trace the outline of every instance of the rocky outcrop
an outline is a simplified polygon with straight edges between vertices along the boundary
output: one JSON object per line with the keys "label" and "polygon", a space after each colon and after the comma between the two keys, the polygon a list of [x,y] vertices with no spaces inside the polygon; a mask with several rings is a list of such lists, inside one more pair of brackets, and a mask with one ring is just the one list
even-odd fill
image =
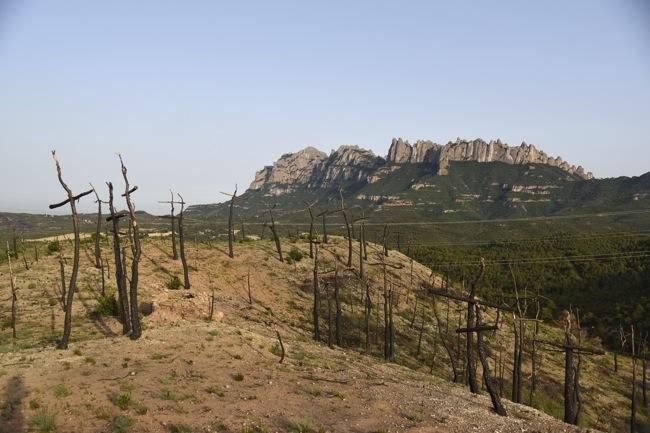
{"label": "rocky outcrop", "polygon": [[369,176],[386,161],[382,158],[377,156],[370,150],[362,149],[357,146],[342,146],[331,154],[314,172],[309,182],[309,188],[328,188],[337,187],[346,182],[365,182]]}
{"label": "rocky outcrop", "polygon": [[257,172],[254,180],[248,189],[255,190],[259,190],[266,186],[283,186],[279,188],[280,193],[290,192],[293,186],[303,185],[307,184],[312,176],[315,169],[327,158],[326,154],[312,147],[308,147],[295,153],[286,154],[282,156],[271,166],[267,166]]}
{"label": "rocky outcrop", "polygon": [[525,164],[534,163],[545,164],[559,168],[582,179],[593,179],[592,173],[586,171],[580,166],[571,165],[558,157],[554,158],[539,150],[534,145],[530,145],[523,142],[520,146],[511,147],[499,140],[495,140],[488,142],[480,139],[472,140],[463,140],[459,138],[454,142],[450,142],[443,146],[429,141],[417,141],[412,147],[408,142],[399,138],[393,140],[389,149],[387,160],[392,163],[400,164],[405,163],[428,163],[437,164],[439,175],[447,175],[450,161],[465,161],[488,162],[496,161],[511,164]]}
{"label": "rocky outcrop", "polygon": [[264,190],[266,194],[277,196],[295,191],[300,188],[326,189],[337,188],[349,183],[374,183],[399,168],[399,164],[416,163],[430,164],[437,175],[447,175],[451,161],[500,162],[511,164],[545,164],[559,168],[582,179],[593,179],[592,174],[587,172],[580,166],[576,167],[564,161],[559,157],[550,157],[532,145],[524,143],[513,148],[497,139],[489,142],[479,139],[469,141],[461,139],[442,145],[430,141],[420,140],[412,145],[405,140],[398,138],[392,140],[386,159],[377,156],[372,151],[349,145],[342,146],[328,155],[312,147],[308,147],[296,153],[285,154],[272,165],[268,166],[256,173],[255,179],[250,186],[250,190]]}
{"label": "rocky outcrop", "polygon": [[265,189],[269,195],[280,195],[294,191],[301,187],[316,188],[336,188],[347,182],[365,182],[370,175],[378,168],[385,163],[384,159],[375,155],[372,151],[353,146],[342,146],[328,155],[312,147],[307,148],[295,153],[284,155],[273,164],[257,172],[254,180],[249,187],[250,190],[258,190]]}

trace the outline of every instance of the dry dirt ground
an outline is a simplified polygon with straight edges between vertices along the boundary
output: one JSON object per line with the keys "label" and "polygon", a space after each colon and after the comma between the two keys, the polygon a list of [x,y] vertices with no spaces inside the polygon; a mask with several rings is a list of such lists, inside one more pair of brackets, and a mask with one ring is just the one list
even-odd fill
{"label": "dry dirt ground", "polygon": [[[154,313],[143,318],[144,334],[137,342],[119,335],[120,325],[113,317],[92,318],[100,288],[101,272],[93,267],[92,244],[83,244],[81,270],[74,306],[73,335],[69,350],[56,350],[53,343],[61,331],[63,315],[59,301],[59,267],[57,255],[47,255],[43,244],[39,261],[28,270],[14,263],[19,290],[18,338],[14,343],[6,326],[8,282],[6,263],[0,266],[3,329],[0,344],[0,432],[46,431],[67,432],[466,432],[582,432],[534,409],[505,401],[510,417],[499,417],[491,411],[487,395],[472,396],[464,386],[448,382],[449,370],[443,349],[422,349],[429,355],[413,356],[407,343],[400,345],[414,301],[412,287],[432,279],[428,268],[413,263],[413,286],[409,258],[391,251],[391,262],[402,267],[388,276],[402,290],[397,319],[398,358],[405,366],[381,361],[377,356],[360,354],[356,321],[362,312],[361,304],[354,305],[361,288],[353,284],[354,276],[340,268],[344,312],[348,328],[348,349],[334,348],[311,340],[311,267],[308,244],[300,241],[293,243],[306,257],[292,264],[278,262],[270,241],[235,244],[235,259],[228,259],[222,245],[187,245],[192,289],[170,290],[167,285],[173,275],[182,276],[180,261],[171,260],[169,240],[148,240],[143,243],[140,299],[154,304]],[[321,253],[324,272],[333,269],[335,257],[345,258],[345,240],[338,238]],[[382,282],[381,266],[372,266],[374,250],[365,269],[376,284]],[[281,364],[276,330],[281,334],[287,354]],[[213,321],[207,321],[211,293],[215,295]],[[246,280],[250,272],[253,303],[249,304]],[[321,319],[321,332],[327,340],[327,317]],[[114,276],[107,280],[107,292],[114,292]],[[109,245],[103,244],[103,254],[109,263]],[[64,254],[69,255],[72,247],[64,243]],[[435,375],[428,374],[431,357]],[[378,345],[373,345],[373,355],[381,353]],[[323,291],[331,292],[331,285],[324,284]],[[553,398],[562,402],[559,392]],[[604,411],[604,407],[589,410]]]}

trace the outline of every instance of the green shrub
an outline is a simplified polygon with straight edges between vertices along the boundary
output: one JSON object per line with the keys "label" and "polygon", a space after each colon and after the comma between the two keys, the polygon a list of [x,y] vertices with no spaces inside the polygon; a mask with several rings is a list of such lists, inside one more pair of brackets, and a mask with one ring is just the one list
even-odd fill
{"label": "green shrub", "polygon": [[131,404],[132,400],[132,397],[130,392],[126,392],[124,393],[118,394],[115,398],[115,403],[120,409],[124,410],[128,409]]}
{"label": "green shrub", "polygon": [[68,397],[71,393],[69,389],[63,384],[59,384],[55,386],[54,390],[54,394],[56,398],[63,398]]}
{"label": "green shrub", "polygon": [[244,377],[244,375],[242,373],[238,372],[236,373],[231,375],[232,379],[236,381],[243,381]]}
{"label": "green shrub", "polygon": [[193,428],[191,426],[184,424],[171,424],[169,428],[170,432],[173,433],[191,433],[193,432]]}
{"label": "green shrub", "polygon": [[55,414],[51,413],[45,409],[41,409],[31,418],[29,423],[32,429],[40,433],[49,433],[58,431],[57,430]]}
{"label": "green shrub", "polygon": [[181,282],[178,276],[174,275],[167,283],[167,288],[171,290],[176,290],[180,289],[181,285]]}
{"label": "green shrub", "polygon": [[60,244],[58,240],[56,240],[48,243],[47,248],[48,254],[52,254],[61,250]]}
{"label": "green shrub", "polygon": [[303,255],[302,253],[298,248],[294,247],[290,250],[289,255],[289,257],[292,261],[297,262],[303,259]]}
{"label": "green shrub", "polygon": [[134,424],[134,420],[128,416],[120,415],[113,418],[112,429],[112,433],[125,433],[129,431]]}
{"label": "green shrub", "polygon": [[119,314],[119,309],[118,302],[113,294],[107,295],[109,294],[98,297],[98,303],[94,310],[92,314],[96,317],[107,316],[112,316],[117,317]]}

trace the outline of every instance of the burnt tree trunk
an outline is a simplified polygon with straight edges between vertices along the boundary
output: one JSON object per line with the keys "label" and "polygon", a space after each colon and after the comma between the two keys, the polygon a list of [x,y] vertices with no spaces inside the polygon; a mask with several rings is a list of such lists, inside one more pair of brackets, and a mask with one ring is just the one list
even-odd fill
{"label": "burnt tree trunk", "polygon": [[139,315],[138,303],[139,264],[141,256],[141,247],[139,233],[139,227],[133,202],[131,199],[131,193],[135,191],[137,187],[130,189],[127,173],[127,169],[123,162],[121,155],[118,155],[120,160],[122,173],[125,184],[125,192],[124,194],[129,212],[130,218],[130,227],[132,246],[131,244],[132,253],[130,291],[129,296],[130,306],[131,332],[130,339],[135,340],[139,339],[142,333]]}
{"label": "burnt tree trunk", "polygon": [[[475,394],[480,393],[480,388],[476,376],[476,367],[474,353],[474,342],[473,333],[469,332],[466,335],[466,353],[468,381],[471,392]],[[476,303],[474,301],[476,294],[477,285],[483,277],[485,270],[484,262],[482,259],[481,262],[478,276],[470,285],[469,299],[467,313],[467,328],[471,329],[476,327],[475,312]]]}
{"label": "burnt tree trunk", "polygon": [[122,324],[122,331],[123,335],[128,335],[131,331],[131,326],[128,293],[126,285],[126,281],[124,272],[121,243],[119,232],[119,219],[126,214],[117,214],[115,211],[113,193],[113,186],[111,182],[108,182],[109,196],[109,209],[111,216],[106,219],[112,221],[113,248],[115,263],[115,274],[118,296],[118,300],[119,318]]}
{"label": "burnt tree trunk", "polygon": [[313,259],[313,245],[312,241],[314,240],[314,217],[312,209],[312,207],[316,202],[310,204],[306,202],[307,206],[307,210],[309,214],[310,221],[309,234],[309,242],[310,248],[309,257]]}
{"label": "burnt tree trunk", "polygon": [[334,285],[335,310],[336,309],[335,317],[336,335],[336,342],[337,346],[342,347],[342,315],[340,299],[340,293],[338,281],[338,265],[336,259],[335,262]]}
{"label": "burnt tree trunk", "polygon": [[17,337],[16,327],[17,305],[17,290],[13,273],[12,265],[11,260],[11,254],[9,250],[9,244],[7,241],[7,253],[9,270],[11,293],[11,316],[12,338],[15,340]]}
{"label": "burnt tree trunk", "polygon": [[[434,316],[436,320],[439,337],[442,344],[448,356],[453,376],[453,382],[458,383],[460,382],[461,377],[459,373],[457,365],[456,358],[453,353],[452,346],[447,340],[443,334],[443,328],[442,324],[437,308],[437,304],[434,296],[432,296],[432,307]],[[446,322],[447,335],[448,337],[449,325],[449,315],[447,315],[447,324]]]}
{"label": "burnt tree trunk", "polygon": [[178,223],[180,253],[180,255],[183,268],[184,282],[184,287],[187,291],[191,288],[190,284],[189,275],[189,271],[185,251],[185,240],[183,223],[184,211],[184,207],[185,203],[183,197],[177,193],[178,197],[180,198],[181,210],[179,214]]}
{"label": "burnt tree trunk", "polygon": [[[498,389],[491,376],[488,362],[483,340],[483,332],[479,330],[477,333],[477,351],[482,367],[484,383],[492,401],[493,407],[496,413],[502,416],[507,416],[507,413],[501,401]],[[480,309],[478,305],[474,304],[476,312],[476,318],[477,328],[482,325]]]}
{"label": "burnt tree trunk", "polygon": [[383,253],[387,258],[388,254],[387,241],[389,229],[387,224],[385,224],[383,230],[383,241],[382,239],[383,246]]}
{"label": "burnt tree trunk", "polygon": [[283,257],[282,253],[280,240],[276,230],[274,218],[273,217],[272,208],[269,208],[268,212],[269,212],[271,223],[269,227],[272,232],[278,255],[280,261],[283,262]]}
{"label": "burnt tree trunk", "polygon": [[313,296],[314,294],[313,303],[313,336],[314,340],[319,341],[320,339],[319,318],[320,300],[320,294],[318,276],[318,244],[314,243],[313,279]]}
{"label": "burnt tree trunk", "polygon": [[363,225],[362,225],[359,231],[360,236],[359,239],[359,277],[362,281],[364,278],[364,259],[363,255],[364,247],[364,234]]}
{"label": "burnt tree trunk", "polygon": [[636,383],[637,359],[636,355],[635,332],[634,325],[631,325],[631,337],[630,339],[631,343],[632,365],[632,374],[631,405],[630,428],[631,433],[636,433]]}
{"label": "burnt tree trunk", "polygon": [[176,223],[175,218],[174,195],[172,190],[169,191],[171,196],[170,200],[171,210],[170,218],[171,222],[171,229],[172,251],[172,257],[174,261],[179,259],[177,248],[176,235]]}
{"label": "burnt tree trunk", "polygon": [[370,282],[366,280],[365,303],[365,350],[366,354],[370,354],[370,323],[372,307],[372,302],[370,294]]}
{"label": "burnt tree trunk", "polygon": [[64,312],[66,308],[66,293],[67,293],[66,289],[65,266],[64,260],[61,251],[59,251],[59,258],[61,286],[61,304]]}
{"label": "burnt tree trunk", "polygon": [[230,258],[234,258],[233,243],[234,232],[233,219],[234,202],[236,198],[237,190],[237,184],[234,191],[232,195],[229,205],[228,231],[228,254]]}
{"label": "burnt tree trunk", "polygon": [[352,267],[352,237],[350,225],[348,219],[346,210],[344,204],[343,198],[342,191],[340,191],[341,207],[341,212],[343,216],[345,225],[346,226],[348,246],[348,250],[347,267],[350,268]]}
{"label": "burnt tree trunk", "polygon": [[50,209],[60,207],[68,203],[71,209],[74,238],[74,243],[73,264],[66,299],[65,307],[64,330],[63,335],[57,346],[60,349],[67,349],[71,332],[72,320],[72,306],[74,295],[76,288],[76,282],[78,274],[80,250],[80,245],[79,226],[76,207],[76,202],[82,197],[92,192],[92,190],[87,191],[76,196],[72,192],[62,178],[60,163],[56,157],[55,151],[52,151],[52,156],[55,162],[59,182],[68,195],[67,199],[62,202],[49,206]]}
{"label": "burnt tree trunk", "polygon": [[94,247],[95,261],[95,266],[97,269],[101,268],[101,255],[100,240],[102,220],[102,202],[97,192],[91,183],[91,187],[94,193],[96,198],[96,202],[98,206],[97,215],[97,222],[95,234],[95,243]]}

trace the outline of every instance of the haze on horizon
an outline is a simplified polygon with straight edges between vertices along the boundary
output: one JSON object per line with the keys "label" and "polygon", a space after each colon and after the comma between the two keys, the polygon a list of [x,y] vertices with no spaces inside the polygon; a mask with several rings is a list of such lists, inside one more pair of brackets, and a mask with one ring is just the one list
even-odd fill
{"label": "haze on horizon", "polygon": [[[49,151],[56,148],[68,184],[78,193],[93,182],[105,197],[104,181],[111,180],[121,189],[121,177],[116,152],[124,154],[132,183],[141,186],[135,199],[137,208],[161,215],[167,208],[155,202],[167,199],[169,187],[181,193],[191,205],[226,200],[220,191],[231,191],[236,182],[243,192],[257,171],[282,155],[311,145],[327,152],[343,144],[356,144],[385,156],[392,137],[432,140],[443,144],[458,137],[496,139],[518,146],[523,140],[592,172],[597,177],[641,175],[650,169],[650,5],[644,1],[454,2],[263,2],[160,2],[156,1],[64,2],[0,0],[0,211],[48,212],[47,205],[64,199]],[[94,211],[91,198],[82,200],[80,211]]]}

